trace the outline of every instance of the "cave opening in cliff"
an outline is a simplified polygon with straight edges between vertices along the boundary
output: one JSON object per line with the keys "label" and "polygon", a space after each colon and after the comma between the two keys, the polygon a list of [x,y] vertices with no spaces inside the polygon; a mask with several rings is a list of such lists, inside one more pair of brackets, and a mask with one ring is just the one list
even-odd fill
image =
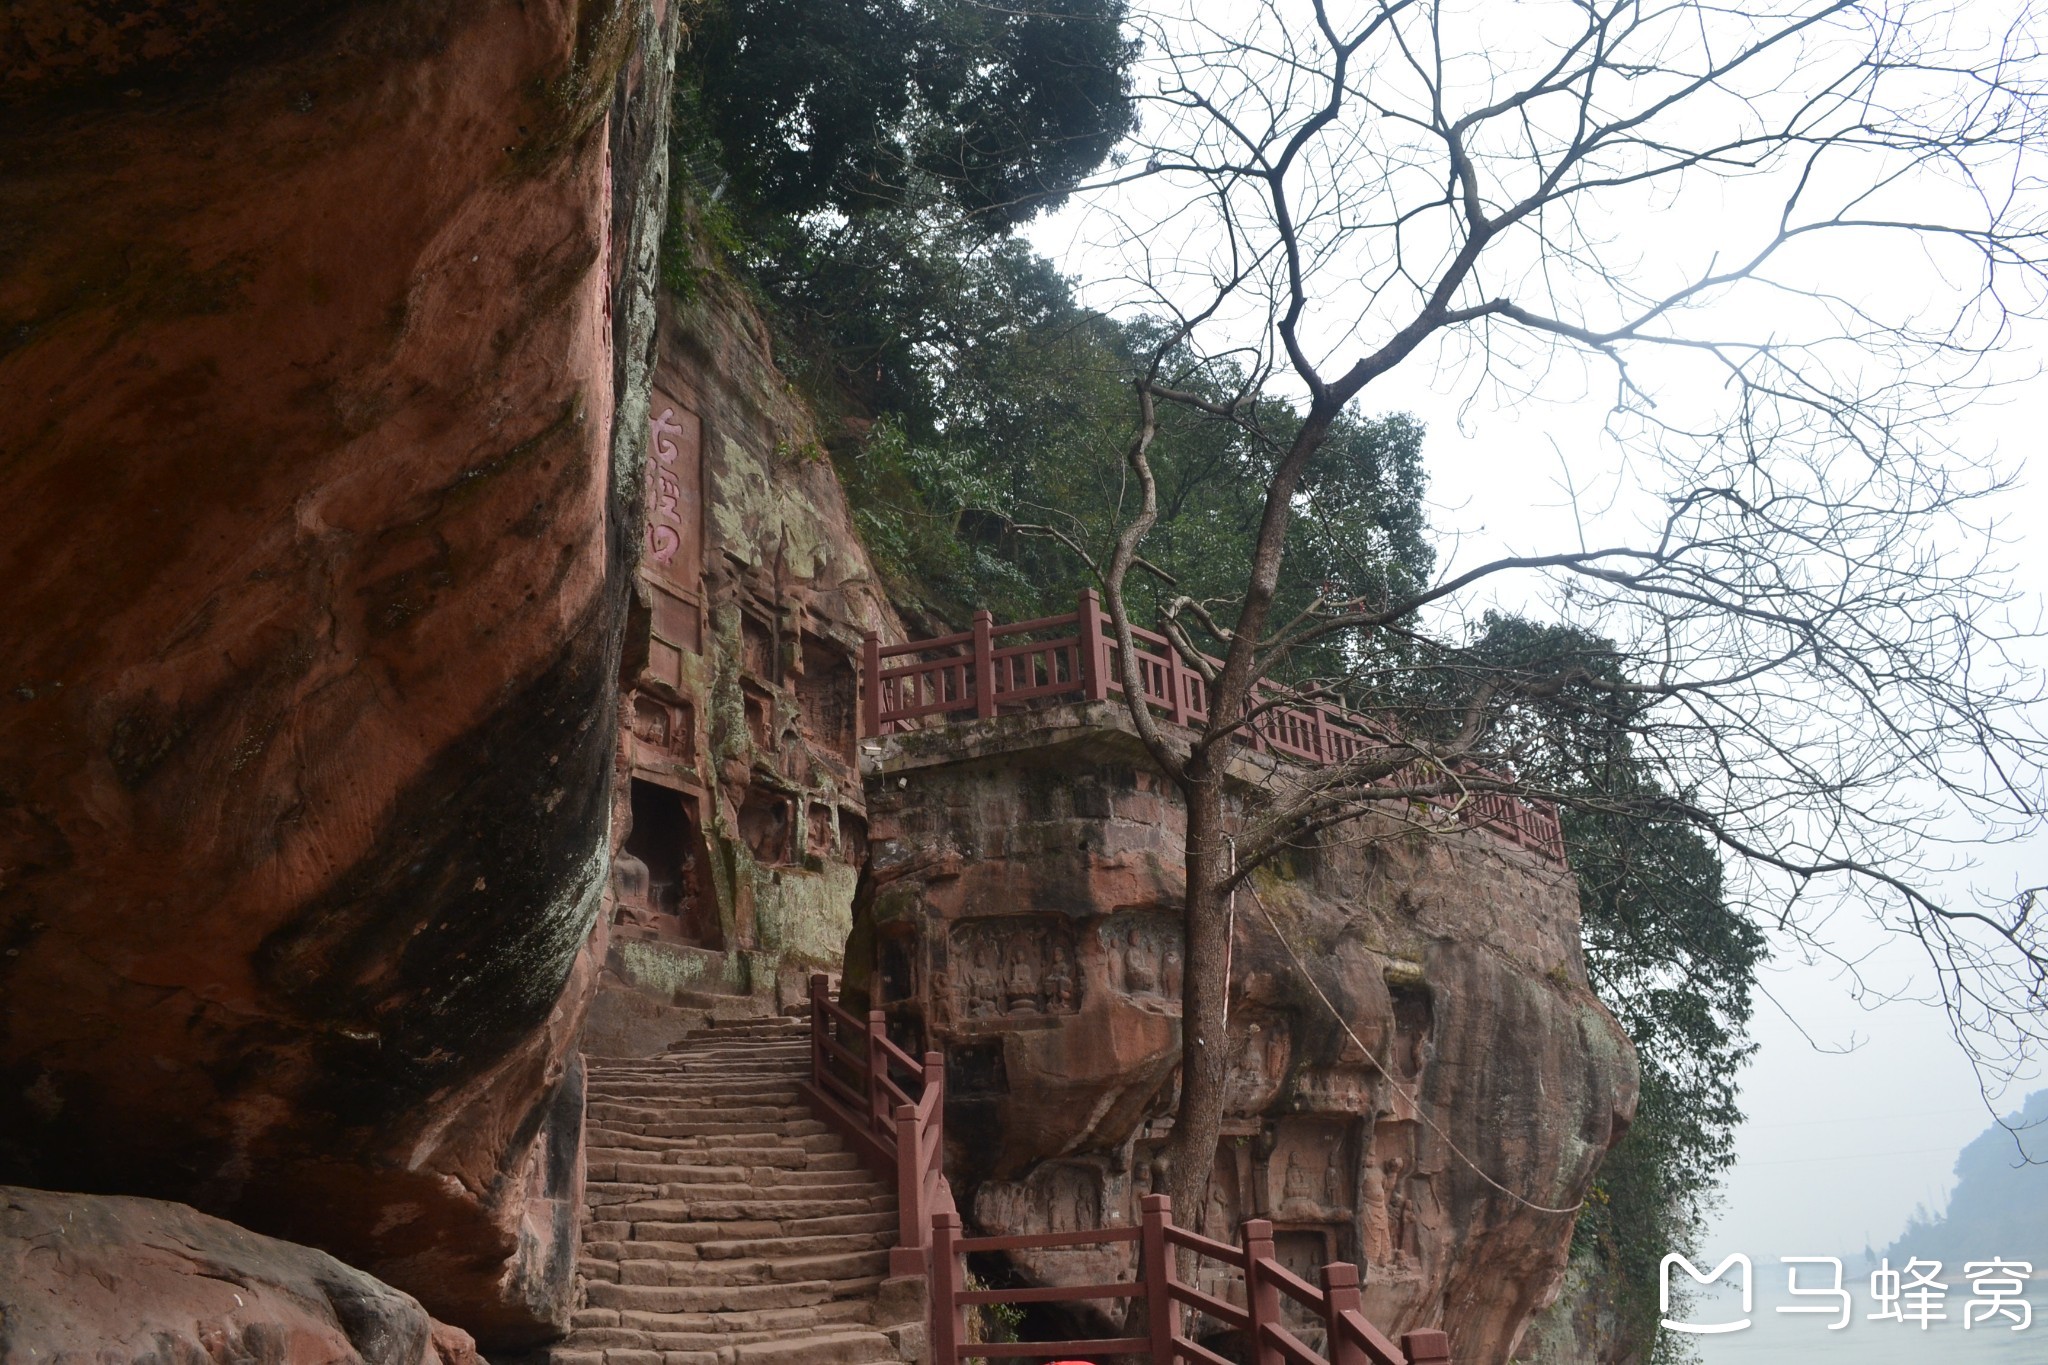
{"label": "cave opening in cliff", "polygon": [[621,923],[629,923],[636,912],[644,913],[647,923],[660,936],[676,938],[699,947],[722,948],[723,940],[716,905],[706,883],[706,857],[701,830],[684,792],[635,777],[631,782],[632,826],[623,851],[646,866],[645,907],[621,905]]}

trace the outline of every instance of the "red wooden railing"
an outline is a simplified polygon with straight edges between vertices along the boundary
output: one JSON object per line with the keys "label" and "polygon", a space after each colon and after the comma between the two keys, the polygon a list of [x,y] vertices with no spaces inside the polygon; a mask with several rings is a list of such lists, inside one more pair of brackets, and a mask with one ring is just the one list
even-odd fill
{"label": "red wooden railing", "polygon": [[[1272,1223],[1254,1218],[1243,1225],[1244,1245],[1232,1246],[1174,1226],[1167,1195],[1145,1196],[1140,1226],[1004,1236],[962,1237],[956,1212],[935,1214],[931,1251],[932,1365],[958,1365],[968,1359],[1100,1359],[1107,1356],[1147,1356],[1154,1365],[1237,1365],[1197,1340],[1196,1320],[1205,1317],[1243,1341],[1248,1365],[1449,1365],[1449,1338],[1439,1330],[1410,1330],[1397,1346],[1362,1315],[1358,1267],[1338,1261],[1322,1267],[1320,1289],[1298,1278],[1275,1258]],[[998,1290],[967,1290],[962,1259],[968,1253],[1135,1243],[1140,1246],[1136,1281]],[[965,1316],[970,1307],[1001,1304],[1068,1303],[1141,1299],[1145,1300],[1145,1334],[1075,1340],[996,1343],[968,1341]],[[1221,1263],[1236,1276],[1230,1288],[1243,1290],[1240,1304],[1181,1282],[1176,1265],[1180,1248]],[[1325,1345],[1316,1350],[1286,1325],[1282,1305],[1289,1300],[1324,1329]]]}
{"label": "red wooden railing", "polygon": [[[842,1134],[857,1154],[881,1175],[895,1179],[898,1197],[899,1243],[891,1255],[891,1275],[924,1274],[933,1214],[953,1209],[950,1190],[943,1176],[943,1056],[930,1051],[918,1062],[886,1036],[884,1012],[874,1009],[865,1021],[830,1000],[827,976],[810,977],[811,1075],[802,1087],[813,1111]],[[921,1088],[915,1099],[898,1084],[891,1072],[913,1076]]]}
{"label": "red wooden railing", "polygon": [[[1077,612],[998,627],[987,610],[975,613],[971,630],[886,647],[870,632],[864,647],[862,736],[871,738],[910,728],[926,718],[970,714],[979,720],[1059,696],[1099,701],[1124,692],[1114,636],[1095,590],[1082,591]],[[1266,707],[1247,727],[1247,744],[1313,766],[1341,762],[1399,740],[1385,722],[1341,707],[1283,704],[1284,695],[1263,687],[1255,690],[1254,705]],[[1432,803],[1559,864],[1566,860],[1556,807],[1496,791],[1463,797],[1435,796]],[[1162,634],[1133,628],[1139,677],[1147,702],[1173,724],[1199,724],[1208,720],[1206,683]],[[1471,779],[1505,780],[1500,775],[1475,767],[1460,770]]]}
{"label": "red wooden railing", "polygon": [[[1168,1196],[1145,1196],[1140,1226],[966,1238],[942,1169],[944,1073],[942,1054],[928,1051],[920,1063],[886,1036],[884,1012],[874,1009],[865,1021],[831,1000],[825,975],[810,977],[811,1076],[801,1085],[814,1112],[841,1133],[860,1156],[897,1185],[900,1244],[891,1251],[890,1274],[926,1276],[930,1292],[932,1365],[959,1365],[968,1358],[1057,1359],[1143,1354],[1157,1365],[1237,1365],[1196,1339],[1195,1320],[1204,1316],[1246,1341],[1250,1365],[1449,1365],[1448,1338],[1439,1330],[1410,1331],[1397,1347],[1362,1315],[1357,1266],[1337,1261],[1321,1268],[1322,1288],[1309,1285],[1276,1260],[1271,1222],[1256,1218],[1243,1223],[1243,1245],[1229,1245],[1174,1226]],[[1083,1340],[1001,1343],[969,1342],[964,1315],[971,1306],[1143,1299],[1145,1300],[1145,1334]],[[969,1253],[1139,1243],[1136,1281],[996,1290],[967,1288],[964,1257]],[[1241,1304],[1180,1281],[1176,1267],[1180,1250],[1221,1263],[1243,1295]],[[1324,1348],[1317,1350],[1287,1326],[1281,1306],[1291,1301],[1324,1329]],[[892,1071],[921,1078],[921,1092],[915,1099],[897,1083]]]}

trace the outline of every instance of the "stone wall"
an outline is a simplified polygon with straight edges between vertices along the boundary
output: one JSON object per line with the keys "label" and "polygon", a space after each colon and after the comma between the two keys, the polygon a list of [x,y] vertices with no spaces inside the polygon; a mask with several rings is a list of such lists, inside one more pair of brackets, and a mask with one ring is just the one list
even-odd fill
{"label": "stone wall", "polygon": [[[1634,1110],[1635,1062],[1625,1036],[1586,986],[1572,876],[1482,831],[1420,830],[1386,821],[1335,832],[1257,878],[1258,893],[1335,1005],[1341,1024],[1304,983],[1248,894],[1239,897],[1233,946],[1229,1114],[1206,1204],[1180,1220],[1226,1237],[1245,1216],[1273,1219],[1281,1256],[1304,1275],[1333,1258],[1367,1265],[1366,1310],[1386,1330],[1445,1326],[1460,1360],[1505,1360],[1529,1315],[1558,1291],[1573,1229],[1572,1208]],[[873,892],[846,979],[885,1009],[904,1044],[948,1054],[947,1167],[965,1215],[985,1232],[1060,1230],[1131,1222],[1171,1120],[1179,1045],[1181,812],[1114,705],[1058,707],[962,729],[917,731],[875,743],[868,763]],[[1118,1252],[1089,1250],[1020,1254],[1015,1269],[1033,1282],[1073,1283],[1126,1269]],[[1240,792],[1287,779],[1285,769],[1248,755],[1239,768]]]}

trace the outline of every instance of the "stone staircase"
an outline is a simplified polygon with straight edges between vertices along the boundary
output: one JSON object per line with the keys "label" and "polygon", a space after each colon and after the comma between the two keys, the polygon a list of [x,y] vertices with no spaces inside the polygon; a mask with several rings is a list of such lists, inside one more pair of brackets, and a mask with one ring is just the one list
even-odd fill
{"label": "stone staircase", "polygon": [[809,1073],[809,1030],[803,1020],[777,1018],[716,1023],[654,1058],[589,1062],[587,1132],[587,1217],[579,1261],[579,1307],[570,1335],[547,1352],[553,1365],[855,1365],[922,1360],[926,1338],[923,1278],[886,1279],[897,1227],[894,1184],[876,1178],[805,1105],[796,1084]]}

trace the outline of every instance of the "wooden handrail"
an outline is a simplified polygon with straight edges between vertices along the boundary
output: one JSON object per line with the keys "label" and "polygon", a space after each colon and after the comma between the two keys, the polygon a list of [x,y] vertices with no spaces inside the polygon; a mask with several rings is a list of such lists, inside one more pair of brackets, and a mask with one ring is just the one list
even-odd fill
{"label": "wooden handrail", "polygon": [[[1114,660],[1117,648],[1096,592],[1084,590],[1075,612],[997,626],[987,611],[977,611],[971,630],[884,647],[873,633],[864,642],[862,737],[875,738],[928,716],[992,718],[1002,710],[1066,695],[1096,702],[1125,690]],[[1286,692],[1262,684],[1254,688],[1242,741],[1252,748],[1316,767],[1346,761],[1361,752],[1399,742],[1398,732],[1381,719],[1319,702],[1291,700]],[[1566,861],[1556,806],[1497,791],[1484,791],[1461,800],[1445,795],[1428,802],[1558,864]],[[1163,634],[1133,626],[1131,633],[1146,701],[1179,726],[1208,719],[1206,684]],[[1071,628],[1072,635],[995,647],[995,639]],[[1473,766],[1460,771],[1465,777],[1490,782],[1507,782],[1505,775]],[[885,667],[884,661],[906,658],[912,661]],[[1203,655],[1208,664],[1220,669],[1221,661]]]}
{"label": "wooden handrail", "polygon": [[[1242,1225],[1242,1245],[1223,1243],[1173,1225],[1169,1197],[1149,1194],[1142,1199],[1140,1224],[1061,1232],[962,1237],[959,1215],[949,1207],[933,1216],[930,1259],[932,1365],[959,1365],[968,1358],[1147,1356],[1152,1365],[1235,1365],[1228,1358],[1194,1340],[1180,1320],[1187,1307],[1245,1335],[1255,1365],[1450,1365],[1448,1338],[1439,1330],[1408,1331],[1397,1347],[1362,1315],[1359,1268],[1340,1261],[1323,1266],[1318,1289],[1282,1265],[1275,1256],[1271,1222],[1252,1218]],[[1145,1301],[1146,1336],[1054,1342],[982,1343],[967,1341],[965,1313],[972,1306],[1141,1299]],[[1141,1243],[1136,1280],[998,1290],[967,1290],[963,1256],[975,1252],[1124,1244]],[[1176,1248],[1187,1248],[1238,1269],[1245,1277],[1245,1307],[1240,1307],[1178,1280]],[[1302,1303],[1324,1325],[1327,1345],[1320,1353],[1281,1320],[1282,1295]]]}
{"label": "wooden handrail", "polygon": [[[830,1000],[828,978],[817,974],[810,978],[811,1075],[800,1087],[814,1112],[841,1134],[868,1165],[896,1182],[900,1236],[890,1258],[891,1275],[926,1274],[933,1216],[951,1208],[951,1193],[943,1174],[944,1068],[942,1054],[928,1051],[920,1062],[887,1036],[885,1015],[877,1009],[864,1020]],[[921,1079],[922,1091],[914,1097],[891,1077],[892,1068],[904,1069]],[[857,1033],[862,1047],[848,1046]]]}

